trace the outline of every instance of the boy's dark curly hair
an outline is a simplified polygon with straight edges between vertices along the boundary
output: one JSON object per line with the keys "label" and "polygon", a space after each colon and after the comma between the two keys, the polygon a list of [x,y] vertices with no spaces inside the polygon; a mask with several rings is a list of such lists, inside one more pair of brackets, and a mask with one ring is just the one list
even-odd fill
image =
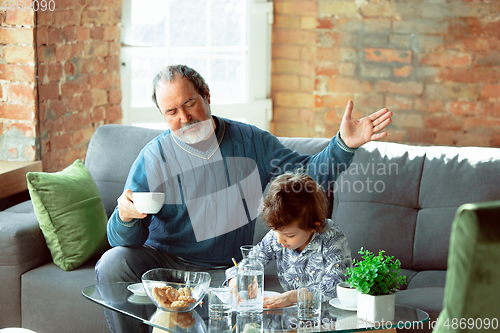
{"label": "boy's dark curly hair", "polygon": [[[275,230],[279,230],[297,221],[299,229],[320,231],[326,226],[327,202],[326,196],[320,185],[315,182],[310,176],[300,170],[294,173],[288,172],[278,176],[271,184],[268,193],[263,199],[262,216],[266,224],[271,228]],[[320,223],[319,227],[316,222]]]}

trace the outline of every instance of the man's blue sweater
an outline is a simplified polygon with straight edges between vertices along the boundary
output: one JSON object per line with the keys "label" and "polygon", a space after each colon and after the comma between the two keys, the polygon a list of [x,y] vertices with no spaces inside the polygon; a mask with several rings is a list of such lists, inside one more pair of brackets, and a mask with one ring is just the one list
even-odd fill
{"label": "man's blue sweater", "polygon": [[232,258],[241,259],[239,247],[245,244],[252,244],[255,222],[262,193],[271,179],[285,172],[303,168],[320,184],[332,184],[339,172],[348,167],[354,157],[354,150],[347,147],[340,138],[333,137],[327,147],[317,155],[302,155],[284,146],[275,136],[254,126],[216,117],[219,124],[216,137],[212,136],[212,146],[206,151],[200,151],[175,138],[169,130],[149,142],[141,151],[132,166],[125,187],[135,192],[165,192],[165,202],[160,212],[140,220],[136,219],[126,223],[122,221],[116,208],[108,223],[108,240],[112,246],[140,247],[146,244],[193,263],[205,266],[230,266]]}

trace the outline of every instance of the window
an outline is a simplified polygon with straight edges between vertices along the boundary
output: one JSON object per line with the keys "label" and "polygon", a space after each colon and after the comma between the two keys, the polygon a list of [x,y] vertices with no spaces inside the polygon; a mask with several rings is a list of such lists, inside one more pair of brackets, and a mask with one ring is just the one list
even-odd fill
{"label": "window", "polygon": [[152,127],[167,128],[163,118],[151,100],[152,79],[167,64],[185,64],[197,70],[205,79],[210,87],[212,113],[224,117],[246,122],[267,130],[272,119],[272,104],[270,99],[271,31],[273,16],[273,3],[258,0],[124,0],[123,14],[122,59],[123,123]]}

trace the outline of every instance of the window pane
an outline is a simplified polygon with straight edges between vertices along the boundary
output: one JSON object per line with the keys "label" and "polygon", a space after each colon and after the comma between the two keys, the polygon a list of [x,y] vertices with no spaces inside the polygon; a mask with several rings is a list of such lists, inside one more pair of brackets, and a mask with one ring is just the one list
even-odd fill
{"label": "window pane", "polygon": [[166,59],[161,54],[153,55],[148,55],[134,54],[132,59],[131,78],[131,89],[132,93],[131,100],[132,107],[138,107],[155,106],[151,99],[152,89],[152,82],[157,73],[166,65]]}
{"label": "window pane", "polygon": [[171,56],[171,64],[181,63],[187,65],[198,71],[205,79],[209,85],[212,104],[241,103],[247,101],[246,68],[246,53],[213,53],[209,56],[203,53],[197,54],[176,54]]}
{"label": "window pane", "polygon": [[198,72],[207,80],[208,78],[208,73],[207,60],[209,55],[206,53],[171,53],[171,59],[170,64],[183,64],[188,66],[194,69]]}
{"label": "window pane", "polygon": [[212,3],[212,16],[211,25],[212,29],[211,34],[211,46],[246,46],[246,34],[245,30],[246,24],[246,0],[214,0]]}
{"label": "window pane", "polygon": [[131,16],[132,22],[131,30],[135,45],[146,45],[155,47],[147,48],[134,47],[130,52],[133,58],[130,69],[131,101],[132,107],[143,107],[152,106],[151,95],[151,83],[157,73],[165,66],[171,64],[185,64],[195,69],[206,79],[211,91],[211,100],[212,104],[243,103],[248,101],[247,72],[247,0],[132,0]]}
{"label": "window pane", "polygon": [[166,18],[164,13],[167,13],[168,5],[164,0],[143,0],[139,1],[132,1],[132,11],[131,21],[132,29],[130,29],[132,40],[124,42],[135,45],[154,46],[164,46],[166,37],[165,22]]}
{"label": "window pane", "polygon": [[211,62],[211,72],[210,85],[212,92],[211,96],[213,104],[235,103],[247,101],[246,93],[247,89],[245,79],[246,65],[246,59],[245,54],[241,55],[228,53],[226,54],[218,54],[213,56]]}
{"label": "window pane", "polygon": [[207,45],[207,0],[170,0],[170,23],[169,21],[170,33],[169,35],[170,39],[170,46],[179,47],[183,46],[198,47]]}

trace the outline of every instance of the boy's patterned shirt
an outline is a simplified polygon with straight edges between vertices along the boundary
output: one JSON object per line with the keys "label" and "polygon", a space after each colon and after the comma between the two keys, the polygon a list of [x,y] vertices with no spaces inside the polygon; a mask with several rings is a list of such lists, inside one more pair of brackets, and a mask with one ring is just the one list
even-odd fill
{"label": "boy's patterned shirt", "polygon": [[[337,297],[336,288],[338,283],[345,281],[346,268],[352,266],[351,252],[344,234],[331,220],[327,219],[325,231],[315,233],[305,248],[300,252],[296,250],[291,250],[283,247],[278,243],[273,230],[269,231],[257,246],[260,248],[259,259],[264,266],[273,259],[276,259],[278,277],[281,285],[285,291],[294,290],[304,287],[319,286],[323,294],[323,301],[327,301],[333,298]],[[236,271],[234,267],[229,269],[226,273],[228,279],[236,275]]]}

